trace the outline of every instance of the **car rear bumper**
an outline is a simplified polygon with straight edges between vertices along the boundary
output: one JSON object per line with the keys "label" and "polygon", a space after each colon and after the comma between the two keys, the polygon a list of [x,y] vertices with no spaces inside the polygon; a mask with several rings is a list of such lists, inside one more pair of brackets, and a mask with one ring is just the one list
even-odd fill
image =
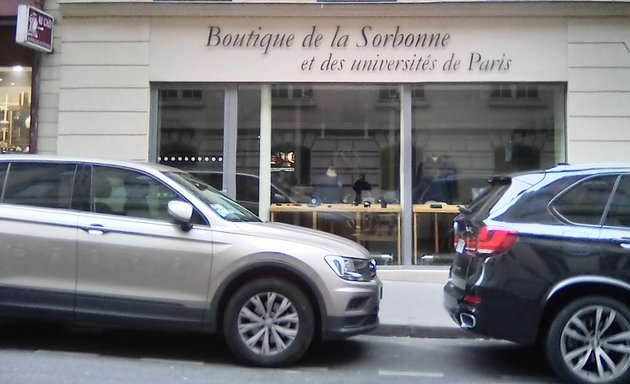
{"label": "car rear bumper", "polygon": [[489,291],[478,287],[474,295],[482,301],[478,303],[474,303],[464,300],[464,296],[470,293],[460,290],[450,280],[444,287],[443,306],[450,316],[461,328],[487,337],[507,340],[523,344],[534,344],[537,340],[537,328],[536,311],[529,306],[522,303],[516,303],[514,299],[495,291]]}

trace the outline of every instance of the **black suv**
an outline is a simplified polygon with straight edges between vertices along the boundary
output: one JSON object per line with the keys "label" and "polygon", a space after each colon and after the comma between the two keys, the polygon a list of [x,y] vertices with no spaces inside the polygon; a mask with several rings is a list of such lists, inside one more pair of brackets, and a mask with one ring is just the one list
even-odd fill
{"label": "black suv", "polygon": [[573,166],[563,165],[546,170],[489,179],[488,187],[455,218],[454,227],[457,255],[451,268],[449,280],[444,289],[444,305],[451,316],[461,327],[479,334],[526,344],[539,344],[544,347],[549,363],[559,376],[569,383],[630,383],[630,165],[591,165]]}

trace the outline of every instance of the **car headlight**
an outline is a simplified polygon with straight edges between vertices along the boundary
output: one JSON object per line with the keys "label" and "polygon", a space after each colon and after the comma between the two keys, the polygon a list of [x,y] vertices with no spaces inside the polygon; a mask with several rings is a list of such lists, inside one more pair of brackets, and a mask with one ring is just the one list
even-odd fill
{"label": "car headlight", "polygon": [[339,256],[333,256],[332,255],[324,257],[328,264],[338,276],[345,280],[354,281],[371,281],[376,275],[376,262],[372,259],[362,259]]}

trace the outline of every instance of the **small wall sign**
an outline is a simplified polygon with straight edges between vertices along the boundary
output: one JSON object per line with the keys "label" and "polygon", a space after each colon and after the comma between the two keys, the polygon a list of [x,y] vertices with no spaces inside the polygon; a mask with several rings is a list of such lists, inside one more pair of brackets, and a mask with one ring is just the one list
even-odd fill
{"label": "small wall sign", "polygon": [[16,43],[23,45],[36,50],[51,53],[53,48],[53,32],[54,18],[38,9],[27,5],[18,5],[16,33]]}

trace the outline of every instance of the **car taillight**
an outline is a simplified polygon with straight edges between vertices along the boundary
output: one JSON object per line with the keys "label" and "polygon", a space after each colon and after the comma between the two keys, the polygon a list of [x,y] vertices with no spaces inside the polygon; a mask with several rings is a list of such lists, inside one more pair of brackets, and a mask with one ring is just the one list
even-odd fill
{"label": "car taillight", "polygon": [[509,229],[494,227],[487,227],[485,226],[480,228],[479,232],[475,235],[465,236],[465,247],[467,254],[482,257],[489,257],[497,255],[509,250],[518,238],[518,232]]}

